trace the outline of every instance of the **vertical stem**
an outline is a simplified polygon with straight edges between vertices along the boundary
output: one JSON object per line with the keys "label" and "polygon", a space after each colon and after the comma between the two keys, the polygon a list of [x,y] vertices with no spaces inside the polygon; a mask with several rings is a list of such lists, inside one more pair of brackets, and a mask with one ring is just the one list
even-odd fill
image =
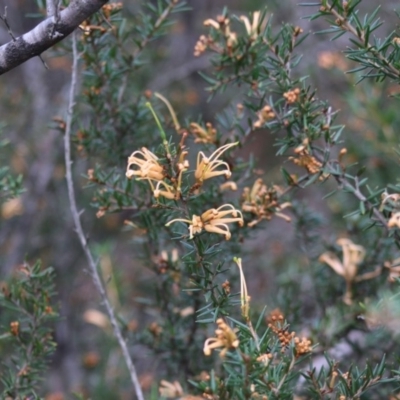
{"label": "vertical stem", "polygon": [[97,266],[90,249],[82,226],[76,202],[74,185],[72,175],[72,166],[70,141],[72,121],[75,102],[75,92],[77,83],[78,61],[76,32],[74,32],[72,37],[73,41],[73,60],[71,84],[66,122],[66,126],[64,140],[65,156],[66,176],[70,206],[71,211],[76,231],[83,250],[88,262],[90,274],[97,290],[105,307],[113,329],[113,332],[118,342],[122,352],[124,360],[128,369],[136,394],[138,400],[144,400],[144,399],[135,367],[130,356],[127,344],[122,335],[115,313],[107,296],[106,289],[98,271]]}

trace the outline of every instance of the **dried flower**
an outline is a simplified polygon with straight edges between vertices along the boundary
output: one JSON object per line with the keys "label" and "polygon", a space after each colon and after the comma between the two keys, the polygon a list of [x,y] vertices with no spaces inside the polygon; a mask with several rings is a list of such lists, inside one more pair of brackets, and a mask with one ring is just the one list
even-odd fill
{"label": "dried flower", "polygon": [[112,13],[113,12],[121,10],[123,6],[122,2],[117,2],[115,3],[109,3],[104,5],[101,10],[106,18],[109,18]]}
{"label": "dried flower", "polygon": [[216,142],[216,138],[217,130],[213,127],[211,123],[206,123],[206,128],[204,128],[200,125],[197,123],[192,122],[194,123],[190,123],[190,130],[192,134],[196,137],[195,139],[195,143],[200,143],[209,144],[207,143],[215,144]]}
{"label": "dried flower", "polygon": [[19,329],[20,325],[18,321],[14,321],[10,323],[10,331],[13,336],[18,336],[19,334]]}
{"label": "dried flower", "polygon": [[225,282],[221,284],[222,289],[223,289],[226,294],[229,294],[231,290],[230,283],[228,280],[225,280]]}
{"label": "dried flower", "polygon": [[[231,177],[231,172],[228,164],[220,159],[223,153],[232,147],[237,145],[239,142],[230,143],[220,147],[216,150],[207,158],[204,153],[200,151],[197,157],[197,166],[195,172],[195,176],[197,183],[201,185],[205,180],[218,176],[223,175],[227,178]],[[226,167],[223,169],[217,169],[220,167]]]}
{"label": "dried flower", "polygon": [[201,216],[193,215],[191,220],[178,218],[170,221],[165,225],[167,226],[176,222],[183,222],[189,224],[189,228],[190,238],[193,238],[194,234],[200,233],[204,228],[207,232],[221,234],[225,236],[226,240],[230,240],[231,234],[227,224],[229,223],[238,222],[240,226],[243,226],[243,217],[241,212],[229,204],[225,204],[216,209],[213,208],[204,212]]}
{"label": "dried flower", "polygon": [[216,322],[218,327],[215,332],[216,336],[215,338],[209,338],[205,341],[203,349],[205,355],[207,356],[211,355],[212,350],[218,348],[222,348],[220,353],[220,357],[223,358],[226,354],[228,350],[239,347],[239,340],[236,335],[234,331],[230,328],[222,318],[219,318]]}
{"label": "dried flower", "polygon": [[[295,157],[289,157],[289,160],[293,161],[297,165],[304,168],[311,174],[315,174],[320,172],[322,167],[322,163],[318,161],[315,157],[311,155],[308,146],[308,139],[305,139],[302,145],[298,146],[294,151],[296,155]],[[322,179],[326,178],[326,176],[321,176]]]}
{"label": "dried flower", "polygon": [[244,188],[242,196],[242,211],[251,213],[255,218],[247,224],[250,227],[254,226],[264,219],[270,220],[274,214],[290,223],[290,217],[280,212],[291,205],[291,203],[287,202],[279,204],[279,194],[282,190],[277,186],[269,188],[263,183],[262,179],[257,179],[254,183],[251,189],[248,187]]}
{"label": "dried flower", "polygon": [[282,313],[279,309],[275,309],[268,315],[267,320],[268,326],[271,330],[278,338],[280,342],[283,352],[287,348],[292,340],[295,336],[295,332],[289,332],[289,325],[285,325],[284,321],[284,317]]}
{"label": "dried flower", "polygon": [[354,244],[350,239],[343,238],[338,239],[337,244],[342,247],[343,257],[343,261],[341,262],[336,255],[330,252],[323,253],[320,257],[319,260],[329,265],[336,273],[344,278],[346,282],[346,291],[344,297],[344,301],[347,305],[352,303],[352,298],[351,287],[356,278],[358,265],[361,264],[365,257],[366,253],[364,247]]}

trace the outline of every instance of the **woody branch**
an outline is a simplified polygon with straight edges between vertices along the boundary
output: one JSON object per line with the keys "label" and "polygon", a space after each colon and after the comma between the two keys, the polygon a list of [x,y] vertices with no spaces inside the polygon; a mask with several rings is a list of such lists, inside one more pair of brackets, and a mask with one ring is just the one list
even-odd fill
{"label": "woody branch", "polygon": [[6,44],[0,46],[0,75],[18,66],[33,57],[38,56],[46,50],[64,39],[70,34],[84,21],[100,9],[109,0],[75,0],[71,1],[68,7],[57,13],[57,2],[49,0],[47,4],[49,17],[40,23],[30,31],[21,36],[17,37]]}

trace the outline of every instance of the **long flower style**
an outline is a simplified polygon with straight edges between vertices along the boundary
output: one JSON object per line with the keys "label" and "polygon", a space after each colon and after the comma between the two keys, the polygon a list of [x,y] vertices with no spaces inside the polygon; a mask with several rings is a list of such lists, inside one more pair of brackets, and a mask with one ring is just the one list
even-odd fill
{"label": "long flower style", "polygon": [[227,224],[235,222],[238,222],[240,226],[243,226],[243,217],[241,212],[229,204],[225,204],[216,209],[212,208],[204,212],[201,216],[193,215],[192,220],[178,218],[170,221],[165,225],[168,226],[176,222],[183,222],[189,225],[190,238],[192,239],[195,233],[200,233],[203,229],[208,232],[224,235],[226,240],[231,239],[231,233]]}
{"label": "long flower style", "polygon": [[[228,179],[231,175],[230,166],[224,161],[220,160],[221,155],[230,148],[237,145],[239,143],[237,142],[222,146],[216,150],[208,157],[201,151],[198,153],[197,160],[197,166],[195,172],[195,176],[197,183],[201,185],[206,180],[218,176],[224,175]],[[225,167],[221,170],[220,167]]]}
{"label": "long flower style", "polygon": [[234,331],[226,323],[221,317],[216,322],[218,326],[215,332],[216,336],[217,337],[209,338],[205,341],[203,349],[205,355],[207,356],[211,355],[212,350],[218,348],[222,348],[220,353],[220,357],[223,358],[226,354],[228,350],[236,348],[239,346],[239,340],[236,335]]}
{"label": "long flower style", "polygon": [[[142,149],[134,152],[128,158],[128,164],[126,172],[126,177],[128,178],[137,177],[137,179],[150,179],[158,181],[162,180],[165,176],[163,166],[158,163],[158,157],[146,148],[142,146]],[[134,169],[131,167],[138,167],[138,169]]]}
{"label": "long flower style", "polygon": [[244,23],[248,36],[250,36],[252,40],[254,40],[258,37],[259,33],[259,28],[261,11],[255,11],[253,14],[252,22],[250,23],[249,17],[245,16],[240,16],[240,20]]}
{"label": "long flower style", "polygon": [[239,269],[240,275],[240,291],[241,305],[242,315],[246,320],[247,321],[249,320],[250,302],[251,298],[248,294],[247,286],[246,281],[243,270],[242,263],[242,259],[240,258],[236,258],[235,256],[234,261],[237,265]]}
{"label": "long flower style", "polygon": [[337,244],[342,247],[343,259],[341,262],[336,255],[330,252],[325,252],[320,256],[319,261],[323,262],[329,265],[336,273],[344,278],[346,283],[346,291],[344,297],[344,301],[347,305],[352,303],[352,295],[351,291],[353,282],[356,280],[358,269],[358,265],[362,263],[365,257],[366,252],[363,246],[354,244],[350,239],[344,238],[337,239]]}

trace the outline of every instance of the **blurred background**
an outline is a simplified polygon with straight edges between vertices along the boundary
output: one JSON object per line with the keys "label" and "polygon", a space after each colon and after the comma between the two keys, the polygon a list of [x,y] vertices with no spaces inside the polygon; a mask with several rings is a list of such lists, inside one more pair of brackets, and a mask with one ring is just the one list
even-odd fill
{"label": "blurred background", "polygon": [[[55,336],[58,346],[43,388],[47,400],[58,400],[75,390],[82,391],[94,399],[132,398],[127,385],[126,393],[120,392],[120,359],[110,332],[90,312],[97,309],[99,301],[91,280],[86,271],[86,262],[74,231],[68,203],[64,168],[62,135],[53,121],[53,117],[65,117],[70,80],[71,60],[68,43],[43,54],[48,70],[37,57],[0,77],[0,122],[1,138],[10,142],[0,156],[2,165],[10,165],[14,174],[23,174],[25,193],[20,197],[1,205],[0,220],[0,280],[5,280],[26,260],[30,262],[40,258],[45,266],[53,266],[57,275],[58,304],[62,318],[57,325]],[[297,51],[304,54],[296,75],[309,75],[308,83],[317,89],[316,95],[341,112],[336,122],[346,124],[345,146],[348,150],[347,161],[354,160],[366,166],[372,186],[397,180],[398,155],[392,150],[397,144],[396,128],[400,121],[398,110],[389,97],[400,90],[388,81],[378,84],[367,82],[356,86],[357,76],[344,73],[353,67],[342,54],[349,44],[346,34],[334,42],[316,32],[329,27],[321,20],[311,22],[303,17],[315,11],[308,7],[298,7],[298,0],[272,1],[267,3],[276,25],[288,22],[298,25],[309,35]],[[150,43],[151,65],[137,73],[135,85],[138,93],[147,90],[158,91],[169,99],[181,117],[195,120],[202,114],[204,121],[215,122],[215,114],[229,104],[241,102],[240,91],[229,90],[209,101],[205,83],[199,72],[207,72],[209,62],[207,55],[194,58],[193,49],[200,35],[204,33],[203,20],[217,17],[225,6],[238,15],[264,8],[266,1],[188,0],[189,11],[175,15],[170,35]],[[311,274],[306,273],[311,267],[304,239],[308,235],[299,224],[289,224],[277,218],[263,224],[243,245],[249,288],[253,300],[261,309],[267,303],[269,310],[279,306],[292,315],[292,323],[312,317],[316,312],[312,293],[316,281],[333,278],[327,267],[316,267]],[[151,290],[151,274],[136,257],[141,241],[122,229],[124,217],[119,214],[109,214],[100,219],[96,218],[96,210],[90,207],[91,189],[83,189],[87,181],[81,177],[92,165],[86,160],[79,159],[74,163],[79,205],[84,209],[83,222],[104,275],[115,277],[108,289],[114,305],[127,319],[128,329],[135,331],[143,328],[152,321],[152,315],[140,299],[146,290]],[[297,208],[315,220],[313,253],[315,257],[322,253],[326,243],[332,243],[339,235],[362,229],[350,219],[343,219],[342,210],[345,204],[351,210],[353,199],[342,193],[323,201],[320,191],[327,193],[335,187],[329,183],[323,186],[311,186],[297,194]],[[282,159],[275,156],[274,139],[265,129],[254,134],[241,151],[243,157],[253,155],[267,182],[283,184],[280,169]],[[10,26],[16,36],[31,29],[42,17],[34,0],[0,0],[0,13],[6,6]],[[143,386],[150,388],[158,376],[160,366],[151,359],[142,345],[135,345],[133,349]],[[398,21],[393,9],[396,1],[383,1],[380,14],[385,23],[375,34],[380,37],[397,28]],[[123,15],[129,25],[141,2],[133,0],[125,0]],[[369,13],[378,3],[373,0],[362,0],[361,9]],[[5,26],[0,23],[0,44],[11,40]],[[286,301],[298,296],[300,302]],[[340,277],[338,281],[338,298],[340,294]]]}

